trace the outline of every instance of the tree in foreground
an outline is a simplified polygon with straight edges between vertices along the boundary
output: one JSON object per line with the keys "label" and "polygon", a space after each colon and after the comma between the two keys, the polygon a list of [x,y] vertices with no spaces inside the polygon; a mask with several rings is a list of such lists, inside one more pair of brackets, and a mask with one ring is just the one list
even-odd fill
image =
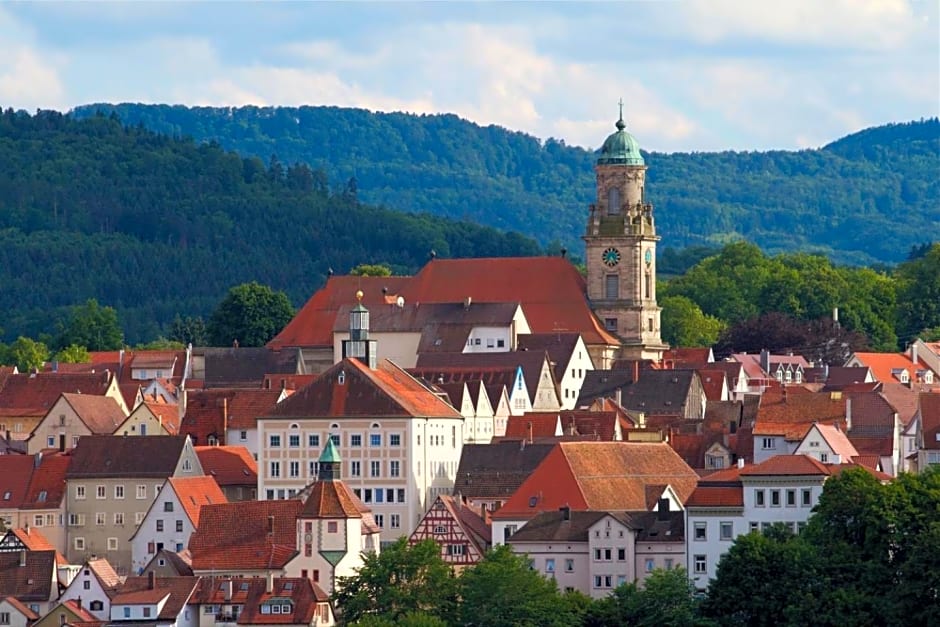
{"label": "tree in foreground", "polygon": [[334,600],[344,623],[374,625],[392,624],[433,625],[434,618],[448,623],[453,615],[456,601],[456,581],[449,566],[441,558],[439,545],[430,539],[410,546],[407,538],[403,537],[377,554],[365,554],[363,565],[355,576],[340,578]]}
{"label": "tree in foreground", "polygon": [[177,314],[170,326],[168,337],[169,340],[182,343],[184,346],[190,344],[194,346],[205,346],[208,342],[205,322],[201,316],[193,317],[187,316],[184,318]]}
{"label": "tree in foreground", "polygon": [[695,303],[685,296],[668,296],[662,299],[662,325],[663,339],[672,346],[681,347],[710,347],[716,343],[725,325],[719,319],[704,314],[700,308]]}
{"label": "tree in foreground", "polygon": [[23,336],[21,336],[6,348],[5,355],[0,355],[0,361],[16,366],[20,372],[26,373],[42,367],[44,363],[49,357],[49,350],[45,344]]}
{"label": "tree in foreground", "polygon": [[57,351],[53,358],[56,361],[63,363],[85,363],[90,362],[91,358],[88,350],[83,346],[72,344]]}
{"label": "tree in foreground", "polygon": [[83,304],[72,307],[69,316],[56,339],[55,347],[62,348],[74,345],[83,346],[90,351],[102,351],[117,350],[123,347],[123,332],[119,323],[117,312],[113,307],[102,306],[94,299],[90,299]]}
{"label": "tree in foreground", "polygon": [[595,601],[588,611],[584,621],[585,627],[617,627],[623,625],[657,627],[661,625],[669,625],[675,627],[691,627],[712,624],[698,616],[697,605],[687,573],[682,567],[668,570],[656,569],[647,577],[642,588],[634,583],[624,584],[615,589],[610,596]]}
{"label": "tree in foreground", "polygon": [[238,346],[255,347],[262,346],[275,336],[293,317],[294,311],[286,294],[255,282],[233,286],[212,314],[207,327],[209,342],[215,346],[232,346],[237,340]]}
{"label": "tree in foreground", "polygon": [[554,581],[545,578],[531,568],[526,557],[514,554],[508,545],[501,545],[488,552],[481,561],[461,574],[459,587],[461,602],[459,624],[467,626],[492,627],[528,627],[567,626],[581,624],[584,605],[576,595],[561,595]]}

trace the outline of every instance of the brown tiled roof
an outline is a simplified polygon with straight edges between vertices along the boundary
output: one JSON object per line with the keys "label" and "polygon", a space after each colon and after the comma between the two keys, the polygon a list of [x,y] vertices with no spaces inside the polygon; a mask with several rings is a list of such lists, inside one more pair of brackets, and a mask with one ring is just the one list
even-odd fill
{"label": "brown tiled roof", "polygon": [[4,509],[20,509],[26,498],[33,469],[34,461],[34,456],[8,454],[10,455],[0,455],[0,506]]}
{"label": "brown tiled roof", "polygon": [[629,518],[622,514],[615,514],[604,511],[571,510],[567,520],[560,510],[549,510],[538,513],[521,528],[512,535],[511,542],[587,542],[590,527],[609,515],[619,520],[624,524],[629,526]]}
{"label": "brown tiled roof", "polygon": [[864,383],[869,378],[870,370],[868,367],[834,367],[830,366],[824,382],[827,389],[841,389],[847,386]]}
{"label": "brown tiled roof", "polygon": [[696,369],[709,367],[713,363],[711,348],[673,348],[668,350],[663,353],[663,362],[667,364],[667,368]]}
{"label": "brown tiled roof", "polygon": [[198,577],[153,577],[153,588],[151,588],[151,577],[128,577],[117,593],[111,600],[112,604],[145,604],[156,603],[168,595],[169,597],[161,608],[158,618],[163,621],[167,620],[175,621],[181,613],[192,595],[198,582]]}
{"label": "brown tiled roof", "polygon": [[44,416],[63,393],[79,393],[87,395],[104,395],[108,390],[112,376],[110,372],[79,374],[40,373],[36,374],[16,374],[7,376],[0,387],[0,409],[18,412],[10,415],[23,415]]}
{"label": "brown tiled roof", "polygon": [[[53,583],[56,579],[56,550],[46,550],[44,551],[28,551],[0,552],[0,596],[12,596],[23,602],[46,602],[54,596]],[[25,556],[25,565],[21,566],[21,556]]]}
{"label": "brown tiled roof", "polygon": [[[136,437],[93,435],[80,438],[78,444],[71,453],[72,461],[66,478],[123,477],[169,477],[174,473],[186,443],[186,436],[147,436],[143,440]],[[141,454],[144,448],[147,454]]]}
{"label": "brown tiled roof", "polygon": [[296,555],[296,520],[304,504],[298,499],[268,501],[246,501],[217,505],[208,505],[203,507],[200,514],[200,527],[190,536],[189,545],[194,571],[214,570],[255,570],[282,567]]}
{"label": "brown tiled roof", "polygon": [[[388,360],[382,360],[374,371],[355,359],[345,359],[330,368],[314,382],[281,402],[268,416],[275,417],[292,417],[303,418],[353,416],[392,416],[461,418],[459,413],[409,374]],[[344,375],[344,383],[339,383],[339,373]]]}
{"label": "brown tiled roof", "polygon": [[168,481],[177,496],[182,507],[195,528],[199,526],[200,512],[202,506],[229,502],[213,477],[209,476],[199,477],[169,477]]}
{"label": "brown tiled roof", "polygon": [[923,393],[919,395],[919,402],[920,428],[923,435],[923,445],[925,449],[934,450],[940,449],[940,394],[928,393]]}
{"label": "brown tiled roof", "polygon": [[747,466],[739,471],[740,476],[780,476],[803,475],[831,475],[831,467],[808,455],[776,455],[758,464]]}
{"label": "brown tiled roof", "polygon": [[632,427],[631,423],[626,424],[617,411],[562,410],[559,414],[562,422],[562,430],[565,435],[576,435],[592,437],[602,441],[614,441],[616,433],[616,427],[619,422],[622,436],[623,431]]}
{"label": "brown tiled roof", "polygon": [[160,549],[151,559],[143,569],[144,575],[152,569],[154,564],[159,562],[157,560],[163,560],[169,564],[178,576],[192,576],[193,573],[187,550],[180,553],[175,552],[168,549]]}
{"label": "brown tiled roof", "polygon": [[812,422],[830,424],[836,421],[845,422],[845,396],[837,392],[829,393],[818,393],[808,392],[793,394],[788,388],[778,392],[766,392],[760,403],[755,426],[753,431],[755,435],[784,435],[789,439],[801,439],[805,434]]}
{"label": "brown tiled roof", "polygon": [[504,499],[512,495],[515,491],[553,449],[555,443],[544,443],[528,444],[518,441],[501,441],[489,444],[466,444],[462,447],[460,460],[455,480],[454,493],[473,499],[485,499],[489,498]]}
{"label": "brown tiled roof", "polygon": [[99,558],[95,559],[91,559],[86,562],[86,566],[90,569],[104,590],[109,594],[120,586],[123,580],[115,571],[108,560],[104,558]]}
{"label": "brown tiled roof", "polygon": [[[429,330],[429,327],[454,327],[464,330],[463,341],[455,350],[461,351],[466,346],[466,332],[477,326],[509,326],[520,306],[518,302],[473,302],[467,307],[464,301],[411,304],[401,308],[394,304],[373,306],[369,307],[369,326],[371,332],[419,332]],[[356,300],[343,304],[338,308],[332,331],[341,333],[348,331],[350,311],[356,306]]]}
{"label": "brown tiled roof", "polygon": [[[229,603],[243,607],[236,622],[240,625],[273,624],[309,625],[318,623],[317,603],[328,603],[328,597],[324,591],[307,578],[274,578],[272,592],[266,592],[266,582],[264,578],[244,578],[202,577],[193,596],[193,603],[205,605],[220,605]],[[292,612],[285,614],[262,614],[259,607],[270,598],[291,599]],[[227,602],[225,588],[231,585],[231,597]]]}
{"label": "brown tiled roof", "polygon": [[[130,369],[168,369],[177,366],[181,367],[185,362],[185,351],[163,350],[148,350],[144,351],[135,351],[125,357],[125,363],[128,364]],[[183,372],[174,372],[169,376],[181,376]]]}
{"label": "brown tiled roof", "polygon": [[93,434],[106,435],[112,434],[127,417],[122,407],[111,397],[89,394],[62,393],[62,397],[72,408],[80,419]]}
{"label": "brown tiled roof", "polygon": [[476,544],[481,555],[486,552],[492,544],[492,533],[490,525],[483,519],[479,513],[464,503],[462,499],[447,495],[439,495],[437,498],[450,513],[464,531],[468,538]]}
{"label": "brown tiled roof", "polygon": [[336,518],[340,519],[355,518],[361,518],[372,511],[341,481],[317,481],[310,486],[310,491],[299,516],[306,518],[317,519]]}
{"label": "brown tiled roof", "polygon": [[216,435],[220,441],[224,441],[225,427],[229,429],[255,429],[258,417],[266,415],[276,407],[281,394],[281,389],[241,388],[217,388],[208,390],[193,390],[187,392],[187,404],[182,429],[186,433],[194,437],[196,442],[207,443],[209,435]]}
{"label": "brown tiled roof", "polygon": [[644,510],[648,508],[647,485],[671,486],[683,503],[696,487],[698,476],[666,443],[626,442],[560,442],[493,517],[498,518],[530,518],[535,513],[567,505],[574,510],[588,509],[609,511]]}
{"label": "brown tiled roof", "polygon": [[896,410],[903,425],[907,426],[910,422],[917,410],[918,396],[920,391],[909,387],[899,383],[883,383],[878,390],[885,397],[892,407]]}
{"label": "brown tiled roof", "polygon": [[512,415],[507,418],[505,437],[522,439],[539,437],[541,438],[562,436],[559,413],[555,412],[530,412],[523,415]]}
{"label": "brown tiled roof", "polygon": [[247,448],[240,446],[197,446],[195,449],[205,474],[211,476],[219,486],[228,486],[253,485],[257,484],[257,463]]}

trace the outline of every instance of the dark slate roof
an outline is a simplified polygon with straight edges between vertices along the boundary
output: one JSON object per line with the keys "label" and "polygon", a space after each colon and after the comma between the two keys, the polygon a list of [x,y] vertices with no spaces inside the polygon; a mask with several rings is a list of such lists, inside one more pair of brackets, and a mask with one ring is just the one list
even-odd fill
{"label": "dark slate roof", "polygon": [[267,374],[298,374],[298,351],[292,350],[274,351],[265,347],[241,347],[237,348],[209,348],[201,349],[204,355],[205,367],[205,388],[218,387],[259,387]]}
{"label": "dark slate roof", "polygon": [[[611,371],[606,383],[602,382],[600,377],[593,379],[586,377],[578,403],[579,407],[588,404],[601,395],[608,396],[616,394],[616,389],[621,387],[621,398],[620,403],[625,409],[652,414],[681,414],[697,373],[692,370],[643,370],[638,380],[628,384],[617,385],[617,371]],[[599,372],[595,370],[590,375]],[[592,385],[588,389],[589,381]]]}
{"label": "dark slate roof", "polygon": [[613,397],[617,389],[631,384],[634,379],[634,371],[630,368],[620,370],[595,370],[586,372],[582,385],[577,405],[581,407],[590,405],[595,399],[606,396]]}
{"label": "dark slate roof", "polygon": [[631,512],[631,523],[637,531],[636,542],[684,542],[684,511],[671,511],[662,513],[656,512]]}
{"label": "dark slate roof", "polygon": [[828,377],[825,379],[826,389],[839,389],[851,385],[863,383],[865,382],[870,370],[868,367],[828,367]]}
{"label": "dark slate roof", "polygon": [[623,512],[589,511],[569,511],[567,521],[561,509],[539,513],[529,521],[511,537],[510,542],[543,542],[547,541],[568,542],[587,542],[590,527],[608,515],[631,527],[630,516]]}
{"label": "dark slate roof", "polygon": [[580,338],[580,334],[571,332],[559,332],[555,333],[539,333],[519,335],[517,339],[518,343],[518,350],[525,351],[535,351],[547,353],[551,362],[556,380],[560,382],[563,377]]}
{"label": "dark slate roof", "polygon": [[[519,304],[515,302],[472,303],[469,307],[461,303],[413,303],[400,308],[396,305],[375,306],[369,307],[369,320],[370,332],[416,332],[424,330],[428,325],[452,325],[470,328],[477,326],[510,326]],[[333,326],[334,333],[348,331],[350,310],[356,305],[347,304],[340,307]]]}
{"label": "dark slate roof", "polygon": [[187,436],[148,436],[144,438],[121,436],[93,435],[80,438],[77,446],[72,452],[72,461],[66,476],[67,479],[79,478],[110,477],[154,477],[165,478],[173,475],[187,441]]}
{"label": "dark slate roof", "polygon": [[[46,550],[44,551],[24,551],[0,552],[0,597],[11,596],[22,602],[47,602],[53,595],[52,587],[56,570],[56,550]],[[20,566],[21,555],[25,555],[25,566]]]}
{"label": "dark slate roof", "polygon": [[726,426],[732,423],[740,427],[743,413],[743,405],[742,401],[715,401],[709,400],[706,402],[705,421],[716,421],[721,423]]}
{"label": "dark slate roof", "polygon": [[529,444],[516,440],[507,440],[489,444],[465,444],[462,449],[460,461],[455,481],[454,492],[468,498],[509,498],[555,446],[555,442]]}

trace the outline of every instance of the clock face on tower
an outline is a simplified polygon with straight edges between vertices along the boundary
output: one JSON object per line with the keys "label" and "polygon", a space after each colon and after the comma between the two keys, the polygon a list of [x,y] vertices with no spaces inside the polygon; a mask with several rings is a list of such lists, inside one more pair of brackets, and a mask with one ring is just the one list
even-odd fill
{"label": "clock face on tower", "polygon": [[652,251],[648,248],[645,252],[645,264],[650,265],[652,261]]}
{"label": "clock face on tower", "polygon": [[615,248],[610,247],[605,250],[602,255],[602,260],[605,265],[609,267],[614,267],[620,262],[621,258],[621,253]]}

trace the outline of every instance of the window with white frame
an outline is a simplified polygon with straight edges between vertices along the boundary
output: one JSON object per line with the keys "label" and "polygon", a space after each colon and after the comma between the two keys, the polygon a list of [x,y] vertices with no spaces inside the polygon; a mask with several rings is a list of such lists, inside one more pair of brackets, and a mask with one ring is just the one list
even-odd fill
{"label": "window with white frame", "polygon": [[401,519],[399,514],[390,514],[390,528],[395,529],[399,529],[401,524]]}
{"label": "window with white frame", "polygon": [[288,448],[299,448],[300,444],[300,434],[292,434],[288,436]]}
{"label": "window with white frame", "polygon": [[401,445],[401,434],[389,434],[389,446],[397,447]]}
{"label": "window with white frame", "polygon": [[113,516],[114,525],[124,525],[124,521],[125,521],[123,512],[115,512]]}
{"label": "window with white frame", "polygon": [[370,461],[370,477],[379,477],[380,475],[381,462],[377,460]]}
{"label": "window with white frame", "polygon": [[350,461],[350,475],[353,477],[357,477],[361,476],[361,461],[357,460]]}
{"label": "window with white frame", "polygon": [[775,443],[776,445],[776,439],[772,437],[763,437],[762,440],[762,449],[767,450],[772,450],[776,448]]}
{"label": "window with white frame", "polygon": [[136,487],[136,499],[147,499],[147,485],[138,484]]}
{"label": "window with white frame", "polygon": [[114,485],[114,499],[124,499],[125,497],[124,485]]}
{"label": "window with white frame", "polygon": [[765,491],[762,489],[756,489],[754,495],[755,493],[755,507],[765,507]]}
{"label": "window with white frame", "polygon": [[357,434],[350,434],[350,447],[362,447],[362,434],[355,433]]}
{"label": "window with white frame", "polygon": [[320,436],[317,434],[308,434],[308,447],[320,447]]}
{"label": "window with white frame", "polygon": [[96,525],[103,526],[107,524],[107,514],[103,512],[96,512]]}
{"label": "window with white frame", "polygon": [[280,461],[271,461],[270,464],[270,473],[269,473],[272,478],[280,478]]}
{"label": "window with white frame", "polygon": [[400,460],[390,460],[389,465],[389,475],[392,477],[400,477]]}
{"label": "window with white frame", "polygon": [[109,537],[107,540],[108,551],[114,551],[118,550],[118,538],[114,537]]}
{"label": "window with white frame", "polygon": [[811,489],[807,488],[801,489],[801,507],[810,507],[812,502]]}
{"label": "window with white frame", "polygon": [[78,500],[84,500],[86,497],[86,489],[84,485],[75,485],[75,498]]}
{"label": "window with white frame", "polygon": [[796,489],[787,489],[785,492],[786,506],[791,507],[795,507],[797,503],[796,502]]}
{"label": "window with white frame", "polygon": [[694,522],[694,539],[697,541],[704,541],[708,538],[706,536],[707,526],[707,522]]}
{"label": "window with white frame", "polygon": [[96,499],[106,499],[106,486],[102,485],[96,485]]}
{"label": "window with white frame", "polygon": [[85,551],[85,539],[82,537],[76,537],[73,542],[75,550],[80,551]]}
{"label": "window with white frame", "polygon": [[289,477],[295,478],[300,476],[300,461],[289,461]]}
{"label": "window with white frame", "polygon": [[772,507],[779,507],[781,504],[781,493],[779,489],[770,490],[771,504]]}
{"label": "window with white frame", "polygon": [[269,448],[280,448],[281,444],[281,436],[278,434],[271,434],[269,437]]}
{"label": "window with white frame", "polygon": [[694,562],[693,560],[695,574],[705,574],[707,571],[707,559],[706,555],[700,554],[694,556]]}

